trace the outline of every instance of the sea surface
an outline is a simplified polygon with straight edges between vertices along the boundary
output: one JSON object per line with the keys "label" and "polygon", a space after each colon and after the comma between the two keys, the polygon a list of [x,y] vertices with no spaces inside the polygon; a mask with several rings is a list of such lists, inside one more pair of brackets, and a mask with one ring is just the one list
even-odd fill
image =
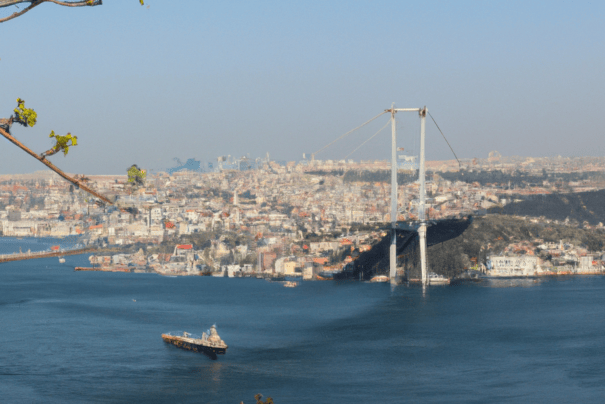
{"label": "sea surface", "polygon": [[[605,278],[596,276],[572,277],[535,281],[505,281],[427,288],[344,281],[305,282],[295,288],[285,288],[281,283],[255,279],[232,279],[205,277],[164,277],[153,274],[74,272],[74,266],[87,265],[87,256],[67,256],[64,265],[54,258],[0,264],[0,403],[253,403],[256,392],[273,398],[276,403],[605,403]],[[200,334],[214,324],[229,347],[226,355],[214,361],[204,355],[182,350],[162,342],[161,333],[187,331]],[[33,249],[41,241],[0,238],[0,253]]]}

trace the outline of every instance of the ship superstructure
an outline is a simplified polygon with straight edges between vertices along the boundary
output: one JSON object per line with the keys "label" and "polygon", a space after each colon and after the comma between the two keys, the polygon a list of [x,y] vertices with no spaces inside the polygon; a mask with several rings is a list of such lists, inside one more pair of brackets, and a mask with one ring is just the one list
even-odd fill
{"label": "ship superstructure", "polygon": [[197,352],[205,353],[213,359],[217,359],[217,355],[224,355],[228,347],[218,334],[214,325],[210,329],[208,335],[205,331],[200,338],[192,338],[190,333],[185,332],[180,336],[174,336],[170,334],[162,334],[162,338],[165,342],[176,346],[180,348]]}

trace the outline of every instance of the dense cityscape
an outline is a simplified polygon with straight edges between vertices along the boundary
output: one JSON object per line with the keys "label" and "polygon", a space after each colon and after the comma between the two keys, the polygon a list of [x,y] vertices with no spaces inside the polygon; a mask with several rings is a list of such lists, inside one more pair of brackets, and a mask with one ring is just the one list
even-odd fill
{"label": "dense cityscape", "polygon": [[[321,271],[340,271],[385,237],[389,220],[390,186],[386,176],[391,164],[386,161],[330,161],[308,160],[284,163],[257,159],[256,165],[220,158],[216,168],[202,172],[184,167],[148,175],[141,186],[133,186],[125,176],[82,176],[89,186],[116,201],[114,206],[106,206],[50,172],[0,177],[0,232],[6,237],[52,237],[73,239],[73,244],[101,248],[89,261],[100,269],[159,273],[167,275],[270,276],[300,276],[314,280]],[[538,158],[504,157],[493,151],[486,159],[428,162],[427,216],[434,220],[464,216],[485,217],[536,196],[597,191],[605,188],[605,158]],[[521,276],[603,272],[603,245],[529,236],[513,238],[486,253],[463,257],[454,273],[472,269],[493,274]],[[419,188],[413,159],[406,159],[401,165],[398,204],[400,222],[417,220]],[[557,220],[547,215],[528,218],[528,222],[572,227],[603,233],[602,221]],[[485,252],[493,247],[489,243],[480,247]],[[433,272],[442,272],[434,260]]]}
{"label": "dense cityscape", "polygon": [[318,1],[0,0],[0,66],[3,76],[0,119],[0,404],[143,403],[335,404],[380,403],[602,403],[605,396],[605,342],[605,213],[605,156],[601,147],[605,122],[605,53],[605,2],[585,1]]}

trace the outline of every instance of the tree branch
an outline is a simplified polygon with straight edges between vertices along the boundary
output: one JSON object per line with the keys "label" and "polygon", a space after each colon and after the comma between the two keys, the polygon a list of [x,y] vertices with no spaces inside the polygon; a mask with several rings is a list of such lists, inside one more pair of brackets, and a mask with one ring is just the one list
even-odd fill
{"label": "tree branch", "polygon": [[88,187],[76,179],[71,177],[65,173],[45,158],[39,156],[30,149],[24,145],[18,140],[4,130],[5,129],[0,128],[0,134],[17,146],[32,156],[55,172],[63,178],[81,189],[109,204],[113,206],[113,202],[106,197],[98,193],[92,189]]}
{"label": "tree branch", "polygon": [[42,1],[47,1],[56,4],[69,7],[73,7],[90,6],[102,5],[102,0],[94,0],[71,2],[67,2],[55,0],[44,0]]}
{"label": "tree branch", "polygon": [[63,6],[69,7],[73,7],[92,6],[102,5],[102,0],[83,1],[71,2],[67,2],[56,0],[34,0],[30,1],[24,0],[0,0],[0,8],[7,7],[11,5],[15,5],[19,3],[23,3],[30,2],[31,4],[26,8],[0,20],[0,23],[13,19],[22,15],[29,11],[35,7],[45,2],[49,2]]}
{"label": "tree branch", "polygon": [[32,2],[29,6],[22,10],[18,12],[16,12],[10,16],[2,19],[0,19],[0,23],[13,19],[22,15],[29,11],[40,4],[41,4],[41,1],[35,1],[37,2]]}
{"label": "tree branch", "polygon": [[17,4],[26,2],[31,3],[31,0],[0,0],[0,8],[6,7]]}

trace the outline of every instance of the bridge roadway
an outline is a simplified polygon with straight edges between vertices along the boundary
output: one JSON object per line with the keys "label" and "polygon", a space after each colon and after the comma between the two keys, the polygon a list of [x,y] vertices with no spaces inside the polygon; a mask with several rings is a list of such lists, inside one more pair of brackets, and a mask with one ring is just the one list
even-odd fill
{"label": "bridge roadway", "polygon": [[75,255],[96,251],[98,249],[95,247],[89,247],[87,248],[78,249],[59,251],[50,251],[52,252],[44,251],[39,252],[17,253],[0,255],[0,263],[33,259],[45,258],[54,257],[60,257],[64,256]]}

